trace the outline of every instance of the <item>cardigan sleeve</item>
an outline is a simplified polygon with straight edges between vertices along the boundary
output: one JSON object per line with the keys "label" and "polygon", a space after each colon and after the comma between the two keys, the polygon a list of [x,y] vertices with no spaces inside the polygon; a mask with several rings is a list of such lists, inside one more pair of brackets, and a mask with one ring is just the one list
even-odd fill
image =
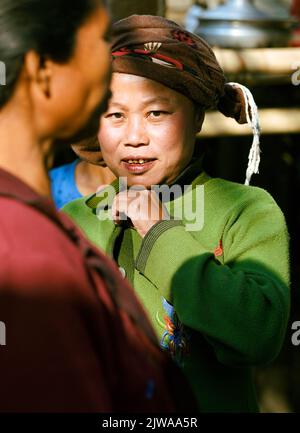
{"label": "cardigan sleeve", "polygon": [[222,236],[223,256],[217,260],[212,252],[207,250],[195,236],[186,231],[183,223],[171,221],[163,221],[155,225],[144,239],[136,263],[137,269],[149,279],[174,306],[179,318],[184,325],[203,335],[211,345],[219,361],[227,365],[238,366],[264,364],[276,357],[282,345],[287,325],[290,305],[288,249],[288,235],[284,218],[281,211],[271,197],[264,190],[256,200],[250,199],[228,216],[224,215],[224,224]]}

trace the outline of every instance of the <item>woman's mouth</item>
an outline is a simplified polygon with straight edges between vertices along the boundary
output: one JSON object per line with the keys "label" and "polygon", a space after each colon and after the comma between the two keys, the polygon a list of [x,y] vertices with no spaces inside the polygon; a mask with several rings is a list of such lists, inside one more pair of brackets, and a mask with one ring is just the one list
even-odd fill
{"label": "woman's mouth", "polygon": [[135,159],[127,158],[122,160],[122,163],[125,169],[129,172],[133,174],[142,174],[152,168],[155,163],[156,159],[154,158],[139,158]]}

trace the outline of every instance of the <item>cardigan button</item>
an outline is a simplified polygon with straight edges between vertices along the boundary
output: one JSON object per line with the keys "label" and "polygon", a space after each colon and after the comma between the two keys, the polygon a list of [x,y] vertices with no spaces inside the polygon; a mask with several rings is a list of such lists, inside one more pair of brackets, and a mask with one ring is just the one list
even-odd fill
{"label": "cardigan button", "polygon": [[123,267],[119,267],[119,270],[123,278],[126,278],[126,271]]}

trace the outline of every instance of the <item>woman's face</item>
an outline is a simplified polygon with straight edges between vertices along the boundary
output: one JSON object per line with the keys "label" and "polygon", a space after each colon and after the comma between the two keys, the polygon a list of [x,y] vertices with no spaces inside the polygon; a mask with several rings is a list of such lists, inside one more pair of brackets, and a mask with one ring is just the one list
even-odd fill
{"label": "woman's face", "polygon": [[143,77],[119,73],[114,73],[111,88],[113,96],[110,101],[108,111],[102,116],[100,129],[98,137],[101,147],[102,154],[107,165],[117,177],[127,177],[128,186],[141,185],[148,188],[152,185],[171,184],[192,159],[195,142],[195,135],[202,125],[203,117],[196,114],[193,102],[183,95],[172,90],[159,83]]}
{"label": "woman's face", "polygon": [[79,140],[90,137],[93,133],[97,134],[101,114],[106,111],[108,102],[111,73],[109,46],[106,35],[110,24],[109,18],[105,8],[99,6],[79,29],[77,35],[74,53],[69,62],[60,64],[50,61],[50,88],[50,98],[37,106],[44,117],[39,116],[44,122],[44,128],[49,135],[53,134],[58,138],[72,138]]}

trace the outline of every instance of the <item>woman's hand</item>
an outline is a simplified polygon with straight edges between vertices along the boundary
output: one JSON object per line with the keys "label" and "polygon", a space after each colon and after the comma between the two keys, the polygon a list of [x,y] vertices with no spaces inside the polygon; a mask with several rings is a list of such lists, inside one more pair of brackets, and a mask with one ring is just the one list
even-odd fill
{"label": "woman's hand", "polygon": [[112,215],[115,222],[120,225],[122,221],[130,219],[132,225],[137,230],[141,237],[144,237],[152,227],[158,222],[164,220],[168,220],[170,217],[168,211],[160,200],[155,192],[144,189],[135,189],[131,188],[118,194],[115,198],[112,207]]}

